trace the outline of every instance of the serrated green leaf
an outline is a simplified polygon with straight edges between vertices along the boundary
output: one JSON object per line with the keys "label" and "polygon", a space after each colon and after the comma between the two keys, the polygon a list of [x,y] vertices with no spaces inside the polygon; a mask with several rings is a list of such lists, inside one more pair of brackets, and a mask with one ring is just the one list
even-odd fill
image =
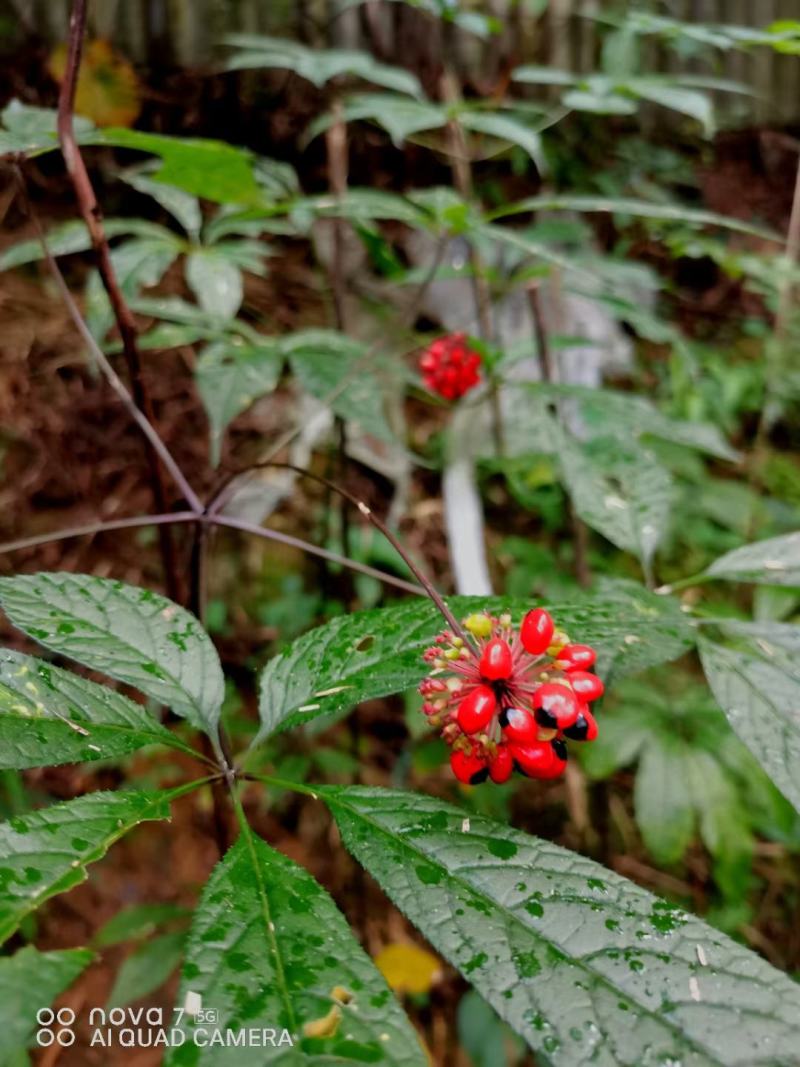
{"label": "serrated green leaf", "polygon": [[159,744],[185,749],[185,745],[150,715],[146,709],[108,687],[101,686],[38,659],[3,648],[0,652],[0,768],[26,768],[87,761],[121,756],[146,745]]}
{"label": "serrated green leaf", "polygon": [[3,1038],[0,1054],[0,1067],[5,1067],[19,1051],[29,1046],[37,1028],[37,1012],[46,1007],[77,978],[93,959],[93,953],[86,949],[41,952],[32,946],[25,946],[12,955],[0,958],[0,1028]]}
{"label": "serrated green leaf", "polygon": [[[418,684],[429,671],[420,655],[445,625],[434,604],[423,599],[396,606],[340,617],[304,635],[268,663],[260,678],[259,711],[262,723],[257,742],[277,729],[285,729],[343,711],[365,700],[406,690]],[[577,604],[558,604],[549,607],[559,626],[567,630],[574,640],[586,641],[598,650],[598,672],[606,678],[638,671],[651,664],[678,657],[694,640],[676,602],[650,595],[636,586],[624,587],[597,598],[585,597]],[[456,597],[447,601],[457,618],[486,609],[498,614],[508,610],[517,623],[531,606],[530,601],[507,598]]]}
{"label": "serrated green leaf", "polygon": [[652,453],[638,447],[625,446],[621,442],[596,438],[589,444],[583,445],[567,434],[562,434],[558,454],[559,461],[565,484],[580,518],[619,548],[637,555],[646,574],[650,575],[653,555],[667,530],[672,503],[672,479],[666,468],[661,465]]}
{"label": "serrated green leaf", "polygon": [[677,1062],[687,1067],[753,1067],[791,1063],[800,1040],[800,989],[792,980],[711,927],[588,859],[473,813],[465,820],[464,811],[427,796],[381,789],[321,787],[318,792],[332,810],[345,844],[410,920],[550,1066],[571,1067],[602,1063],[639,1067],[646,1062]]}
{"label": "serrated green leaf", "polygon": [[283,364],[283,357],[278,345],[266,339],[263,344],[249,344],[232,339],[213,343],[205,348],[197,362],[195,374],[197,386],[204,403],[209,418],[211,434],[211,461],[215,467],[219,462],[222,439],[226,428],[233,419],[248,408],[259,398],[273,391],[279,381]]}
{"label": "serrated green leaf", "polygon": [[83,882],[87,876],[87,865],[100,859],[116,840],[142,821],[170,819],[170,803],[175,791],[149,792],[98,792],[14,818],[0,825],[0,944],[17,929],[22,920],[46,900]]}
{"label": "serrated green leaf", "polygon": [[226,64],[228,70],[253,69],[287,69],[320,88],[333,78],[347,76],[358,78],[397,92],[417,96],[423,94],[419,81],[410,71],[377,62],[367,51],[336,49],[311,49],[294,40],[251,34],[230,34],[225,39],[227,44],[237,49]]}
{"label": "serrated green leaf", "polygon": [[13,624],[44,646],[136,688],[216,738],[224,685],[219,659],[211,640],[195,617],[163,596],[119,581],[64,573],[42,573],[0,579],[0,603]]}
{"label": "serrated green leaf", "polygon": [[216,247],[192,251],[187,257],[186,266],[186,279],[201,307],[208,315],[221,320],[228,320],[235,317],[241,305],[243,294],[243,284],[241,272],[237,266]]}
{"label": "serrated green leaf", "polygon": [[107,1008],[127,1005],[157,990],[170,976],[180,963],[182,958],[187,935],[185,931],[175,931],[155,937],[139,946],[125,959],[118,972],[108,1000]]}
{"label": "serrated green leaf", "polygon": [[707,574],[733,581],[749,582],[768,585],[800,587],[800,532],[756,542],[731,551],[714,561],[708,569]]}
{"label": "serrated green leaf", "polygon": [[725,713],[733,729],[786,798],[800,812],[800,670],[796,667],[800,644],[799,627],[778,623],[746,623],[728,621],[718,624],[723,634],[734,642],[736,647],[726,647],[711,640],[702,629],[698,646],[704,671],[715,698]]}
{"label": "serrated green leaf", "polygon": [[[214,869],[197,908],[189,940],[178,1002],[191,990],[218,1013],[220,1028],[265,1027],[289,1030],[296,1044],[295,1063],[364,1062],[409,1067],[425,1067],[427,1060],[412,1028],[378,971],[364,953],[331,898],[305,870],[271,848],[245,826],[238,841]],[[241,1048],[207,1048],[191,1061],[194,1067],[236,1067],[242,1063]],[[304,1027],[329,1016],[328,1037],[304,1036]],[[258,1063],[284,1062],[286,1049],[260,1050]],[[164,1067],[175,1067],[186,1062],[179,1048],[167,1055]]]}

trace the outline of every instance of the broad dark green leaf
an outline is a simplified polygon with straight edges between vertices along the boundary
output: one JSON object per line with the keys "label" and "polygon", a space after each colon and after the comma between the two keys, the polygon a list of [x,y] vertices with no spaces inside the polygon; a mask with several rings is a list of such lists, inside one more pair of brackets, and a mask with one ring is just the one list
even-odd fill
{"label": "broad dark green leaf", "polygon": [[772,585],[800,587],[800,532],[798,532],[753,543],[731,551],[714,561],[708,569],[707,574],[735,581]]}
{"label": "broad dark green leaf", "polygon": [[187,748],[174,735],[151,716],[146,709],[110,688],[96,684],[46,662],[3,648],[0,652],[0,768],[24,768],[94,760],[120,756],[152,743]]}
{"label": "broad dark green leaf", "polygon": [[709,638],[704,627],[700,634],[699,647],[703,668],[712,691],[734,730],[785,797],[800,811],[800,653],[800,627],[780,623],[745,623],[732,620],[716,623],[731,645],[718,644]]}
{"label": "broad dark green leaf", "polygon": [[418,79],[409,71],[377,62],[369,52],[343,49],[311,49],[294,40],[251,34],[231,34],[226,37],[226,43],[237,49],[227,63],[227,69],[286,69],[320,87],[333,78],[344,76],[354,77],[388,89],[418,97],[422,92]]}
{"label": "broad dark green leaf", "polygon": [[[429,670],[420,655],[445,625],[435,606],[425,598],[393,607],[340,617],[305,635],[268,663],[261,677],[259,707],[262,724],[257,741],[279,728],[284,729],[348,709],[365,700],[406,690],[417,684]],[[557,622],[575,641],[585,641],[599,649],[598,670],[605,678],[635,672],[655,663],[678,657],[694,640],[676,601],[657,597],[632,584],[608,590],[604,596],[583,598],[580,603],[548,606]],[[527,601],[502,598],[456,597],[447,601],[458,619],[485,608],[498,613],[508,610],[517,622],[532,605]]]}
{"label": "broad dark green leaf", "polygon": [[157,990],[170,976],[182,959],[187,935],[185,931],[173,931],[153,938],[140,945],[125,959],[118,972],[108,1000],[107,1008],[127,1005]]}
{"label": "broad dark green leaf", "polygon": [[217,652],[196,617],[161,595],[117,581],[67,573],[42,573],[0,579],[0,603],[13,624],[48,648],[135,687],[215,738],[224,691],[223,677]]}
{"label": "broad dark green leaf", "polygon": [[32,946],[25,946],[12,955],[0,958],[0,1031],[2,1035],[2,1047],[0,1051],[0,1067],[5,1067],[15,1054],[29,1046],[38,1027],[37,1012],[46,1007],[77,978],[93,959],[93,953],[87,949],[41,952]]}
{"label": "broad dark green leaf", "polygon": [[[187,950],[178,1002],[182,1004],[189,990],[202,998],[203,1005],[218,1012],[220,1028],[265,1027],[288,1030],[297,1044],[287,1060],[287,1048],[261,1049],[254,1063],[371,1063],[409,1067],[424,1067],[427,1061],[413,1030],[378,971],[357,943],[343,916],[323,888],[304,870],[245,829],[237,842],[213,871],[197,909]],[[167,1055],[166,1066],[237,1067],[243,1063],[241,1048],[208,1048],[198,1053],[189,1041]],[[304,1036],[306,1027],[326,1018],[333,1033],[326,1037]]]}
{"label": "broad dark green leaf", "polygon": [[584,445],[565,433],[560,435],[558,458],[565,483],[579,517],[622,550],[634,553],[641,561],[645,574],[650,575],[653,556],[668,527],[672,502],[672,479],[667,469],[646,449],[611,439],[595,439]]}
{"label": "broad dark green leaf", "polygon": [[86,866],[100,859],[116,840],[142,821],[168,819],[174,791],[151,792],[132,791],[128,792],[98,792],[14,818],[0,825],[0,943],[6,940],[16,929],[21,921],[49,898],[81,883],[87,876]]}
{"label": "broad dark green leaf", "polygon": [[319,792],[332,811],[345,844],[404,913],[537,1053],[537,1061],[557,1067],[680,1063],[684,1067],[764,1067],[792,1063],[800,1043],[800,986],[763,960],[702,922],[588,859],[504,825],[422,795],[360,787],[322,787]]}
{"label": "broad dark green leaf", "polygon": [[206,347],[197,362],[195,374],[197,386],[203,400],[210,421],[211,453],[212,463],[216,466],[219,461],[223,435],[229,423],[261,397],[273,391],[279,381],[283,363],[283,356],[278,345],[265,338],[264,343],[250,344],[241,339],[231,338],[224,341],[215,342]]}

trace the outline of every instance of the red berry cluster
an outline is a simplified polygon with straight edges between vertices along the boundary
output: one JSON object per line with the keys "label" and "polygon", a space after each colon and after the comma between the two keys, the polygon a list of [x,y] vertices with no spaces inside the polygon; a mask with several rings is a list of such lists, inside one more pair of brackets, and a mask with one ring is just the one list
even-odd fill
{"label": "red berry cluster", "polygon": [[444,630],[423,656],[433,669],[418,688],[424,699],[423,710],[431,725],[441,728],[442,737],[451,747],[450,765],[458,781],[475,785],[489,777],[498,784],[507,781],[515,770],[528,777],[543,779],[558,778],[566,769],[567,751],[565,740],[593,741],[599,729],[588,705],[604,693],[603,682],[589,670],[596,660],[596,651],[587,645],[571,643],[567,634],[557,631],[549,612],[539,608],[527,612],[517,632],[507,614],[496,618],[486,613],[472,615],[462,623],[473,641]]}
{"label": "red berry cluster", "polygon": [[440,338],[431,343],[420,358],[419,366],[425,386],[433,392],[448,400],[456,400],[480,382],[480,355],[468,347],[464,333],[455,333]]}

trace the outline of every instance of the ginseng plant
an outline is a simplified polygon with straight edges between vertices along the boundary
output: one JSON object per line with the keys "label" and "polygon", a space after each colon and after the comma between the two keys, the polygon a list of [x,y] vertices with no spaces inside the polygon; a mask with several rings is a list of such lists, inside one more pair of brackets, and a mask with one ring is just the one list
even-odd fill
{"label": "ginseng plant", "polygon": [[[323,886],[253,831],[242,803],[246,789],[269,797],[288,789],[329,810],[345,847],[417,929],[547,1064],[784,1065],[795,1063],[800,1040],[800,991],[791,979],[704,922],[585,857],[433,796],[390,788],[303,783],[250,771],[261,744],[275,734],[341,716],[364,700],[420,688],[422,713],[449,746],[451,771],[462,786],[494,789],[518,772],[531,790],[565,772],[570,744],[592,741],[599,727],[590,706],[613,679],[670,661],[698,644],[713,690],[733,724],[787,797],[797,805],[798,724],[783,713],[797,692],[796,627],[690,618],[669,588],[653,593],[632,583],[547,608],[508,598],[442,598],[381,520],[345,489],[331,486],[390,541],[419,580],[418,586],[308,543],[223,514],[220,493],[203,502],[152,426],[134,322],[114,273],[101,218],[73,131],[72,114],[86,4],[76,0],[59,111],[59,139],[122,338],[133,397],[89,332],[47,247],[46,260],[85,344],[149,447],[159,513],[71,529],[2,546],[6,553],[52,540],[149,525],[169,532],[161,544],[170,598],[111,579],[59,572],[0,579],[0,603],[12,623],[53,655],[77,662],[146,698],[147,704],[44,659],[8,650],[0,652],[0,766],[11,770],[121,758],[149,744],[174,749],[202,766],[202,776],[169,789],[134,788],[90,794],[18,816],[0,826],[0,936],[7,941],[46,900],[77,885],[117,839],[142,822],[167,819],[176,799],[212,789],[220,858],[198,900],[185,946],[174,1027],[160,1037],[166,1065],[378,1063],[422,1067],[430,1061],[419,1036]],[[207,533],[224,526],[284,542],[371,575],[415,596],[388,607],[342,616],[302,636],[266,664],[259,681],[259,728],[243,751],[234,751],[220,723],[225,682],[216,650],[202,623]],[[41,952],[29,945],[0,958],[0,1008],[6,1048],[21,1049],[31,1040],[39,1013],[92,963],[88,948]],[[730,553],[686,585],[717,579],[796,582],[793,539],[779,538]],[[472,385],[474,367],[458,342],[431,350],[422,366],[432,388],[441,380],[453,398]],[[182,594],[174,529],[181,524],[193,531],[187,608],[174,600]],[[169,511],[170,482],[183,501]],[[23,162],[16,163],[24,196]]]}

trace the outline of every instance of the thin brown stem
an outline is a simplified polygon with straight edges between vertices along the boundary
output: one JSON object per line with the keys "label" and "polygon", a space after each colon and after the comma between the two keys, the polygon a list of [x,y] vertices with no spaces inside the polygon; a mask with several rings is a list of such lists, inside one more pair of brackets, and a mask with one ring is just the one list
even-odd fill
{"label": "thin brown stem", "polygon": [[[431,599],[450,626],[455,634],[469,643],[467,636],[441,596],[427,577],[414,562],[396,536],[367,504],[348,491],[320,475],[289,463],[269,461],[254,465],[250,470],[270,468],[291,470],[301,476],[312,480],[349,501],[384,537],[392,546],[420,583],[421,588],[396,578],[393,583],[417,594],[424,593]],[[218,515],[218,510],[224,502],[226,491],[232,480],[223,486],[209,505],[208,516],[210,520],[222,525],[234,525],[242,529],[251,529],[253,525]],[[383,574],[350,559],[347,565],[364,573]],[[290,543],[288,535],[280,535]],[[325,550],[316,549],[320,554]],[[340,556],[337,561],[343,562]],[[384,574],[383,580],[388,580]]]}
{"label": "thin brown stem", "polygon": [[187,511],[125,518],[91,523],[81,526],[70,527],[55,532],[23,538],[0,545],[0,555],[35,547],[53,542],[86,536],[93,536],[106,532],[126,529],[198,522],[198,516],[193,512]]}
{"label": "thin brown stem", "polygon": [[[112,261],[109,243],[104,230],[101,210],[74,134],[73,111],[85,31],[87,0],[74,0],[70,20],[66,68],[59,96],[57,126],[59,142],[68,174],[72,182],[81,215],[89,232],[101,280],[108,296],[121,338],[134,400],[137,407],[152,426],[154,420],[152,402],[143,377],[135,320],[121,290]],[[171,597],[177,598],[179,585],[174,546],[169,527],[163,526],[158,529],[166,585]],[[151,483],[157,511],[167,511],[167,496],[159,451],[150,440],[147,452]]]}

